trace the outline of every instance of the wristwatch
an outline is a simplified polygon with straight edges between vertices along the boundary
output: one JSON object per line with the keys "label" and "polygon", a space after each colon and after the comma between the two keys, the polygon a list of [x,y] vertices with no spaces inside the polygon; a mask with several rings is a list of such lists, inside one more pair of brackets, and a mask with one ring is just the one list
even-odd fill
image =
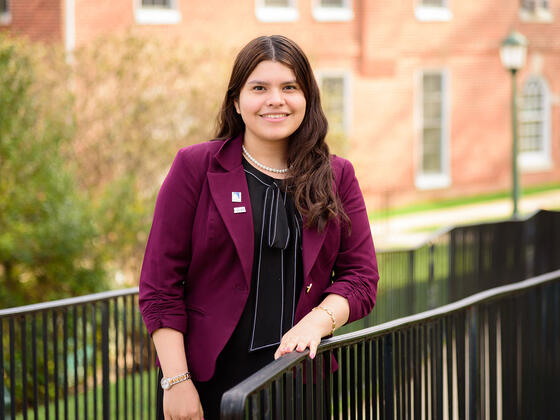
{"label": "wristwatch", "polygon": [[172,377],[168,378],[164,377],[162,378],[160,383],[163,390],[167,390],[169,389],[174,385],[187,380],[191,379],[191,376],[189,372],[185,372],[185,373]]}

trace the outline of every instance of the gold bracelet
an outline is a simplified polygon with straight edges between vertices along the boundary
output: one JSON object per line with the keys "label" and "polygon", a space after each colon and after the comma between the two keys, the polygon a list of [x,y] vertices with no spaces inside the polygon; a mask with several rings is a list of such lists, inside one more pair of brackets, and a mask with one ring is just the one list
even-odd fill
{"label": "gold bracelet", "polygon": [[334,314],[331,310],[322,306],[316,306],[318,307],[314,307],[313,310],[318,309],[320,309],[324,311],[330,316],[332,323],[332,329],[330,333],[330,335],[334,334],[334,333],[336,326],[336,322]]}

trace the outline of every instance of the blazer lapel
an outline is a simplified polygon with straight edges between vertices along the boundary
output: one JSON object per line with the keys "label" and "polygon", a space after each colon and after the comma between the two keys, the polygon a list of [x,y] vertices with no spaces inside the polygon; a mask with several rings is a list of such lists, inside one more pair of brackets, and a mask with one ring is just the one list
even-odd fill
{"label": "blazer lapel", "polygon": [[304,228],[302,238],[302,253],[304,273],[304,281],[308,278],[310,272],[318,256],[319,250],[320,250],[325,239],[328,226],[321,232],[316,229],[312,229]]}
{"label": "blazer lapel", "polygon": [[[217,165],[208,174],[209,185],[212,197],[225,224],[233,240],[242,265],[248,288],[250,286],[254,253],[254,240],[253,219],[246,177],[242,164],[241,149],[243,134],[236,137],[226,140],[215,158]],[[314,229],[304,228],[302,236],[302,253],[304,273],[304,279],[307,279],[314,264],[325,239],[328,226],[321,233]],[[243,202],[237,203],[232,203],[232,192],[241,192]],[[234,213],[234,207],[245,207],[246,213]]]}
{"label": "blazer lapel", "polygon": [[[245,172],[241,163],[241,146],[242,136],[226,141],[216,156],[217,160],[226,171],[208,172],[209,189],[222,219],[232,239],[241,262],[247,286],[250,289],[254,248],[253,218]],[[232,192],[241,192],[241,202],[232,202]],[[239,207],[245,209],[240,211]],[[237,213],[234,208],[238,208]]]}

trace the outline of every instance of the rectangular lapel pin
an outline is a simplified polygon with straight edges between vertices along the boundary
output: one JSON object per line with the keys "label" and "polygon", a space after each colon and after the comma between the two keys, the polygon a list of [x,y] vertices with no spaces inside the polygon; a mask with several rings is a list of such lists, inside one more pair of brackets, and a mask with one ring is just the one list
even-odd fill
{"label": "rectangular lapel pin", "polygon": [[241,207],[234,207],[234,213],[244,213],[246,212],[246,208],[243,206]]}
{"label": "rectangular lapel pin", "polygon": [[241,202],[241,192],[232,192],[232,202],[237,203]]}

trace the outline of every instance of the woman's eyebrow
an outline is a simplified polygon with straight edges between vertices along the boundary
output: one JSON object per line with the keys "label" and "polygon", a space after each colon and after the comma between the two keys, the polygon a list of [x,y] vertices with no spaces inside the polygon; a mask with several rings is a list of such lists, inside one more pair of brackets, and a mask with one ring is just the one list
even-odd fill
{"label": "woman's eyebrow", "polygon": [[[270,85],[270,82],[258,80],[251,80],[247,82],[247,84],[264,85]],[[286,81],[281,83],[282,85],[293,84],[297,84],[297,82],[294,78],[293,80]]]}

